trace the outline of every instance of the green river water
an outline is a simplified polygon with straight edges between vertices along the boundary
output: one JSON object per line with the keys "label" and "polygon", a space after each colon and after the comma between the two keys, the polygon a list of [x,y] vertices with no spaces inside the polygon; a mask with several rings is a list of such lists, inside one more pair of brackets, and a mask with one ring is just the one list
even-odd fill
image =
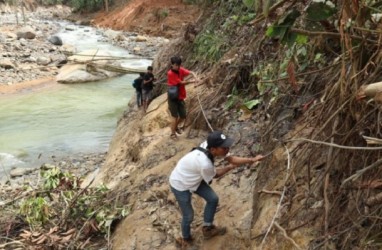
{"label": "green river water", "polygon": [[[87,153],[94,153],[107,151],[111,138],[116,128],[117,122],[125,109],[131,97],[135,92],[131,85],[132,80],[138,75],[128,74],[123,76],[98,82],[75,84],[56,84],[55,86],[31,92],[32,91],[6,96],[0,96],[0,175],[14,166],[36,166],[53,156],[59,157]],[[98,48],[106,49],[119,55],[128,55],[127,51],[105,43],[98,43],[99,36],[96,30],[86,27],[86,34],[83,26],[71,33],[66,31],[60,34],[63,39],[75,43],[80,50]],[[147,60],[131,60],[126,62],[130,67],[147,67],[151,62]]]}

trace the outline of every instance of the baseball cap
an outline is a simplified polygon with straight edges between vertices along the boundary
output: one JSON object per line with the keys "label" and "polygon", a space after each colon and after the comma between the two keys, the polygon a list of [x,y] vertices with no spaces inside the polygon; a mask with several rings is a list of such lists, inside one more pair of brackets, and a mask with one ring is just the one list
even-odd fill
{"label": "baseball cap", "polygon": [[215,131],[211,133],[210,133],[207,138],[207,145],[209,148],[212,147],[227,147],[227,148],[231,147],[234,141],[233,139],[226,136],[220,131]]}

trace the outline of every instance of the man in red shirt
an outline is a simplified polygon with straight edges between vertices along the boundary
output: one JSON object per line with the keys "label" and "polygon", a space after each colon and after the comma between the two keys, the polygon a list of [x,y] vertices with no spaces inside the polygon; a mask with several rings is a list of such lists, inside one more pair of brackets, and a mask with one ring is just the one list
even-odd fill
{"label": "man in red shirt", "polygon": [[[195,73],[186,69],[181,66],[182,61],[180,57],[176,56],[171,58],[171,69],[167,73],[169,91],[171,87],[172,88],[176,88],[175,97],[169,93],[168,100],[168,104],[171,115],[173,118],[171,125],[171,139],[177,139],[176,133],[180,134],[182,132],[178,125],[182,123],[185,119],[187,114],[186,109],[185,103],[184,101],[186,97],[186,90],[185,85],[190,83],[194,83],[198,79]],[[193,81],[183,79],[190,74],[196,79]]]}

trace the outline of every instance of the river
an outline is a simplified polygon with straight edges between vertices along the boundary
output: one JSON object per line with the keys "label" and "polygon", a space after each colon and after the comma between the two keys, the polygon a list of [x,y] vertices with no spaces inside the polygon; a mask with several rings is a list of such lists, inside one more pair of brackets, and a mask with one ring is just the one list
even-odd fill
{"label": "river", "polygon": [[[118,119],[126,108],[131,96],[135,93],[130,83],[138,76],[134,74],[128,74],[123,76],[96,82],[77,84],[56,84],[51,87],[31,92],[26,92],[0,97],[0,175],[13,167],[35,167],[53,157],[73,156],[80,154],[103,152],[107,151],[112,136],[115,130]],[[102,33],[91,27],[69,25],[76,27],[71,32],[63,28],[69,24],[65,22],[60,22],[62,29],[58,34],[62,39],[64,43],[72,44],[80,51],[91,49],[108,50],[112,55],[123,56],[132,56],[125,50],[102,41]],[[133,68],[145,68],[152,63],[148,59],[130,59],[122,63],[127,66]]]}

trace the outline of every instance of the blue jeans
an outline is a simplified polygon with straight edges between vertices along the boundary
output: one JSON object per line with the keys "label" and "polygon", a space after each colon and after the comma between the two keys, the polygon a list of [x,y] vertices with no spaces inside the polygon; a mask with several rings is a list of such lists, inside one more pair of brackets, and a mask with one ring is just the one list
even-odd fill
{"label": "blue jeans", "polygon": [[142,104],[142,91],[136,91],[137,106],[140,107]]}
{"label": "blue jeans", "polygon": [[[172,187],[170,188],[174,194],[177,201],[182,212],[182,217],[181,226],[182,234],[183,238],[187,239],[191,237],[191,224],[193,220],[194,216],[194,212],[193,210],[191,200],[192,194],[189,190],[183,191],[179,191]],[[211,187],[203,181],[202,181],[198,188],[195,192],[197,194],[201,197],[206,201],[206,205],[204,211],[204,225],[212,225],[216,211],[217,206],[219,201],[218,197]]]}

